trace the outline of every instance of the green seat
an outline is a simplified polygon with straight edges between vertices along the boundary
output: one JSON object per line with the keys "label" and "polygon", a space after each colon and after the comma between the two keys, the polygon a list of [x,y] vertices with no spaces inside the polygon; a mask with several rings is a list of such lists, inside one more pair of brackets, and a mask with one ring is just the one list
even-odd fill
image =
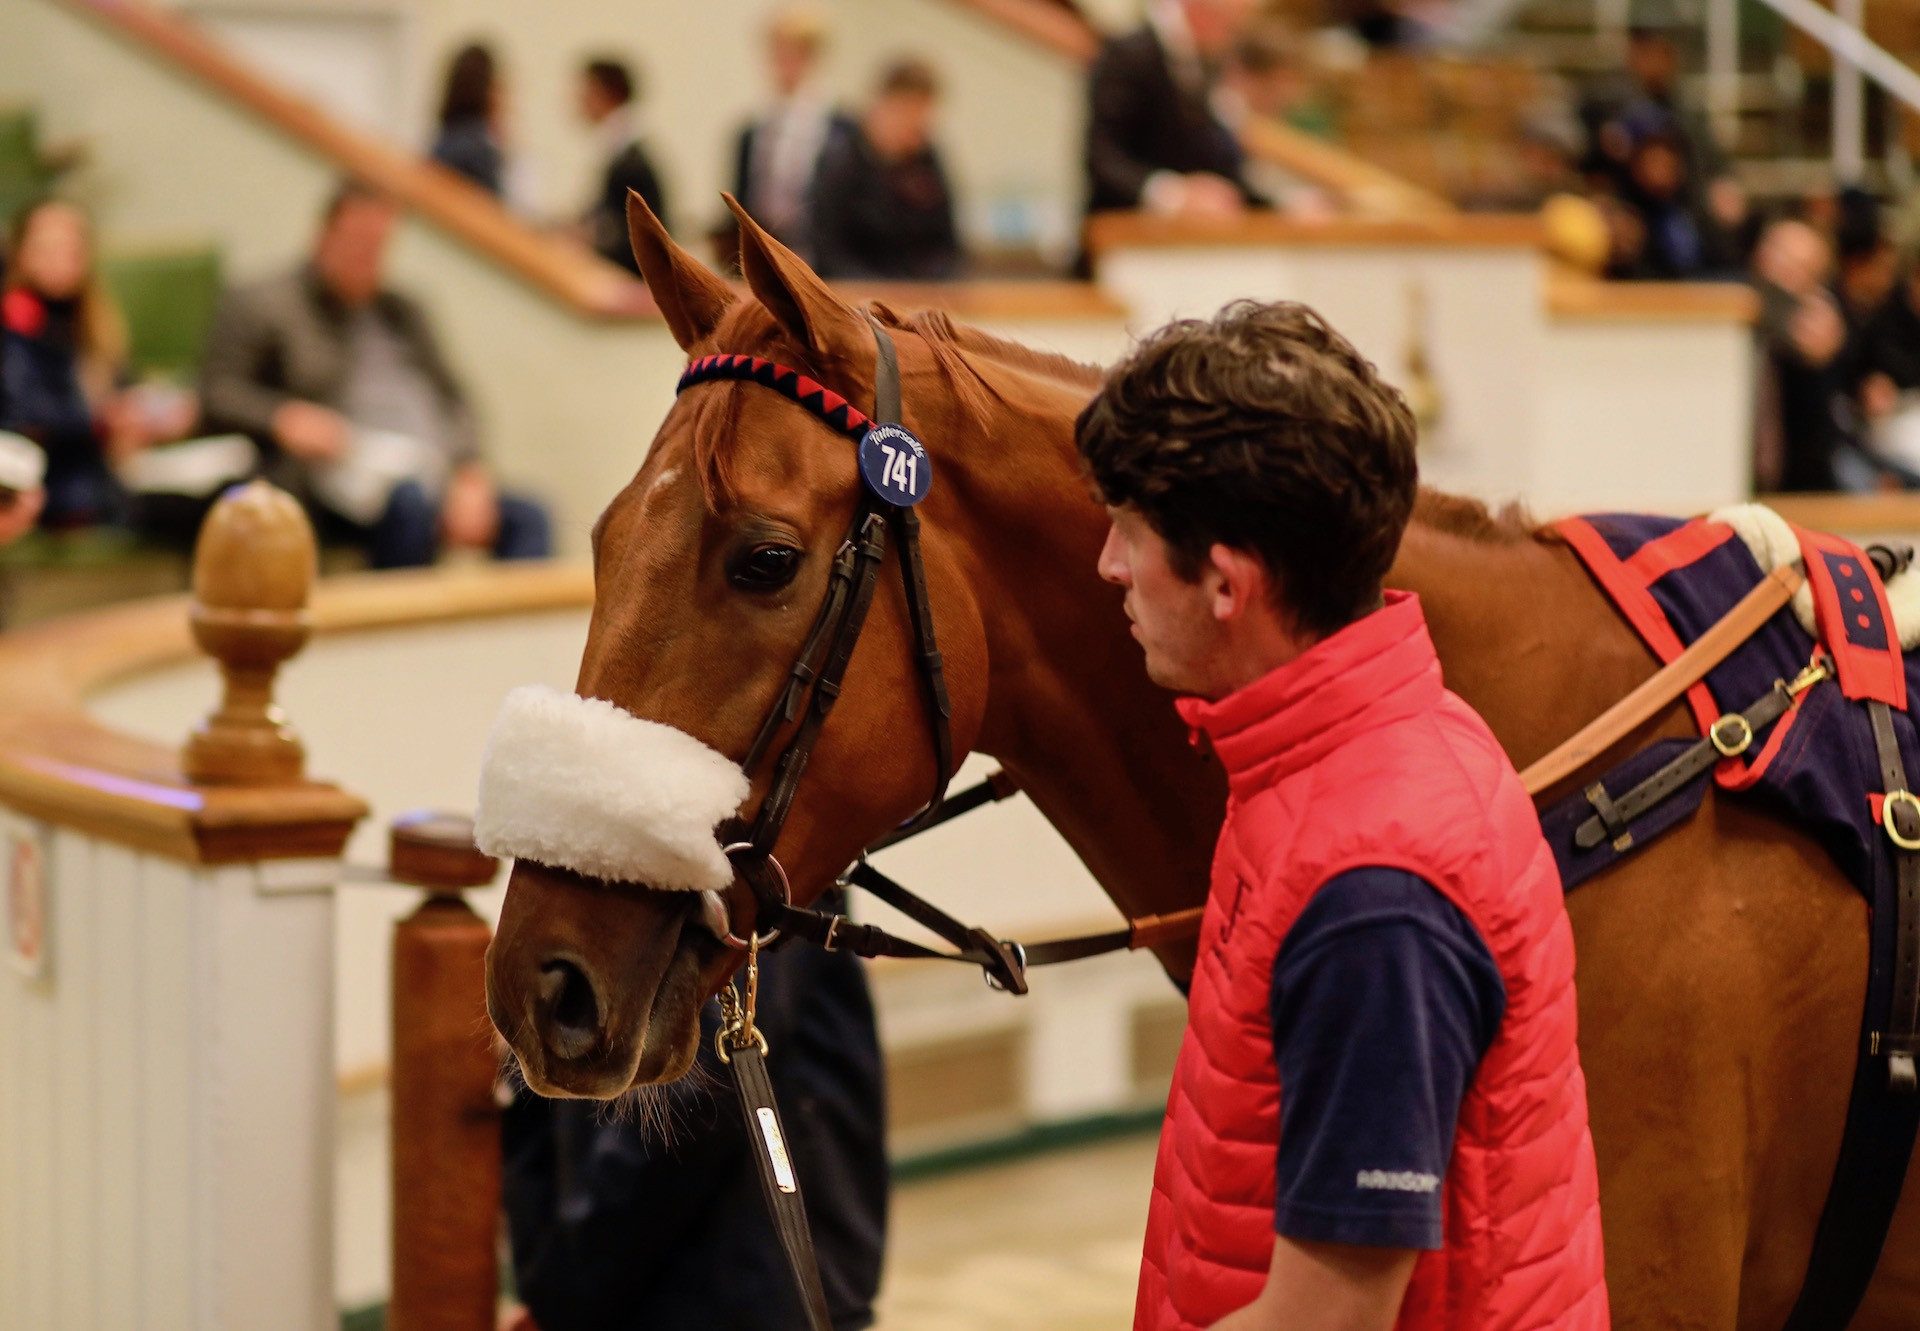
{"label": "green seat", "polygon": [[221,288],[221,262],[217,249],[194,248],[109,255],[101,263],[103,279],[126,317],[130,341],[130,367],[137,376],[187,381],[196,375]]}

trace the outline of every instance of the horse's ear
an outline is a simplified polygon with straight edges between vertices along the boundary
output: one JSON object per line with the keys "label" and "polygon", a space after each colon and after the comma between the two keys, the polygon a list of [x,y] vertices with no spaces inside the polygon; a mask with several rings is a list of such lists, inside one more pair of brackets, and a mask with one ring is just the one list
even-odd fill
{"label": "horse's ear", "polygon": [[740,224],[740,268],[750,291],[770,313],[782,329],[822,361],[852,360],[861,348],[871,346],[872,336],[858,313],[836,295],[808,264],[760,226],[731,194],[722,196]]}
{"label": "horse's ear", "polygon": [[675,242],[638,192],[628,190],[627,213],[630,242],[644,280],[676,343],[685,351],[710,335],[736,298],[733,288]]}

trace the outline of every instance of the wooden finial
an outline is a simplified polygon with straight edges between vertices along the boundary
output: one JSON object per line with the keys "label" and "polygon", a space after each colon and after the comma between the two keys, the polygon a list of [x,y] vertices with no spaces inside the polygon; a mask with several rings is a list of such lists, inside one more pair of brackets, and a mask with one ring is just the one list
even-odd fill
{"label": "wooden finial", "polygon": [[191,623],[197,643],[218,663],[224,679],[223,702],[190,735],[183,754],[184,771],[193,781],[223,784],[278,784],[300,781],[304,768],[304,747],[273,700],[274,679],[280,666],[302,648],[310,632],[306,606],[317,568],[317,547],[311,524],[296,499],[266,482],[258,480],[228,491],[214,506],[199,534],[194,560]]}

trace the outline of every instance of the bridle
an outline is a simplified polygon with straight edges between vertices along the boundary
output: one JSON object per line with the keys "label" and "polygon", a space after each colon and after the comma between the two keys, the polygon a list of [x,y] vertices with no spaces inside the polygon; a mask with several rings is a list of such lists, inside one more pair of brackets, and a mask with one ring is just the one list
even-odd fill
{"label": "bridle", "polygon": [[[861,492],[849,528],[834,558],[823,603],[742,764],[749,776],[759,770],[784,727],[799,723],[774,762],[770,785],[755,817],[725,848],[750,896],[754,915],[745,929],[733,924],[725,943],[738,949],[798,938],[865,957],[897,957],[957,961],[981,967],[990,984],[1016,994],[1027,992],[1026,968],[1143,946],[1192,932],[1199,911],[1136,920],[1126,929],[1026,946],[965,925],[860,859],[841,876],[840,885],[860,887],[890,904],[949,944],[950,951],[935,949],[839,913],[793,905],[787,874],[774,854],[810,759],[842,689],[846,670],[863,631],[885,561],[889,530],[894,534],[919,675],[931,729],[935,776],[931,797],[918,813],[870,849],[885,847],[1016,792],[1002,774],[947,799],[954,762],[950,698],[929,599],[916,503],[932,488],[931,458],[903,426],[898,352],[887,328],[868,314],[877,349],[874,417],[799,370],[759,357],[721,353],[697,358],[683,371],[676,392],[717,380],[751,382],[781,393],[854,442],[861,453]],[[915,452],[912,487],[874,476],[889,446],[895,459]]]}

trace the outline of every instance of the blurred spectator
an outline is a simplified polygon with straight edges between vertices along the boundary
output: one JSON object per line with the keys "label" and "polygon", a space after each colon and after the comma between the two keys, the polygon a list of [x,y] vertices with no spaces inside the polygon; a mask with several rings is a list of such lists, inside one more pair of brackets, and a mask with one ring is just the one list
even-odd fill
{"label": "blurred spectator", "polygon": [[499,198],[505,195],[506,169],[504,146],[504,96],[493,53],[485,44],[471,43],[457,50],[448,67],[439,107],[437,132],[430,157]]}
{"label": "blurred spectator", "polygon": [[192,427],[197,411],[191,398],[175,395],[164,401],[125,387],[127,337],[123,319],[96,274],[91,228],[84,214],[68,203],[44,201],[27,209],[15,224],[0,311],[0,369],[6,381],[0,427],[33,439],[47,454],[43,525],[60,529],[124,521],[128,515],[127,496],[114,474],[114,465],[153,444],[181,437]]}
{"label": "blurred spectator", "polygon": [[938,87],[932,68],[922,60],[905,57],[887,68],[869,105],[852,132],[835,135],[823,151],[813,189],[812,209],[816,270],[827,277],[938,281],[960,277],[963,258],[957,235],[952,196],[932,134]]}
{"label": "blurred spectator", "polygon": [[1911,247],[1902,254],[1900,277],[1880,309],[1863,326],[1854,355],[1860,405],[1871,442],[1880,455],[1907,471],[1910,483],[1920,479],[1920,251]]}
{"label": "blurred spectator", "polygon": [[811,7],[797,7],[780,12],[768,28],[766,49],[774,96],[773,103],[740,131],[735,152],[734,194],[755,219],[809,260],[815,255],[811,237],[812,189],[820,159],[828,141],[857,133],[852,120],[836,111],[815,85],[815,74],[825,41],[825,19]]}
{"label": "blurred spectator", "polygon": [[202,371],[207,415],[221,427],[252,434],[268,452],[270,474],[314,508],[323,531],[348,535],[364,546],[375,568],[432,563],[442,545],[490,551],[499,558],[537,558],[550,552],[549,526],[544,510],[530,500],[500,493],[478,450],[475,425],[464,394],[439,349],[423,309],[384,285],[384,260],[398,210],[390,200],[354,182],[342,185],[326,206],[310,258],[290,273],[229,293],[215,318]]}
{"label": "blurred spectator", "polygon": [[1753,279],[1762,304],[1756,331],[1763,359],[1755,473],[1764,488],[1792,491],[1829,490],[1843,484],[1853,489],[1870,481],[1858,455],[1841,456],[1845,437],[1835,410],[1841,386],[1842,355],[1847,339],[1846,323],[1828,289],[1833,255],[1825,237],[1801,220],[1783,220],[1770,225],[1756,248]]}
{"label": "blurred spectator", "polygon": [[1085,165],[1088,175],[1088,212],[1140,209],[1167,215],[1230,216],[1259,201],[1245,180],[1241,145],[1212,107],[1209,69],[1224,59],[1252,10],[1252,0],[1152,0],[1145,26],[1104,43],[1091,72]]}
{"label": "blurred spectator", "polygon": [[[1247,25],[1234,42],[1211,101],[1216,117],[1240,141],[1251,123],[1268,122],[1329,138],[1333,127],[1331,110],[1319,97],[1291,30],[1277,19],[1259,19]],[[1294,215],[1328,216],[1337,210],[1336,202],[1326,191],[1276,163],[1250,156],[1243,162],[1243,180],[1259,196],[1281,210]]]}
{"label": "blurred spectator", "polygon": [[1614,276],[1659,280],[1693,280],[1732,276],[1739,266],[1735,245],[1714,217],[1700,206],[1683,144],[1671,134],[1655,133],[1638,142],[1630,153],[1622,199],[1638,220],[1638,243],[1623,254]]}
{"label": "blurred spectator", "polygon": [[1838,268],[1833,290],[1850,329],[1856,336],[1889,296],[1898,274],[1898,254],[1885,233],[1879,200],[1869,192],[1853,186],[1839,192],[1834,243]]}
{"label": "blurred spectator", "polygon": [[637,192],[664,223],[668,218],[664,189],[655,168],[637,136],[631,108],[636,96],[636,85],[628,64],[608,56],[589,60],[581,70],[578,94],[578,111],[595,136],[599,177],[593,200],[583,219],[589,241],[597,253],[637,274],[639,270],[629,241],[625,208],[629,190]]}

